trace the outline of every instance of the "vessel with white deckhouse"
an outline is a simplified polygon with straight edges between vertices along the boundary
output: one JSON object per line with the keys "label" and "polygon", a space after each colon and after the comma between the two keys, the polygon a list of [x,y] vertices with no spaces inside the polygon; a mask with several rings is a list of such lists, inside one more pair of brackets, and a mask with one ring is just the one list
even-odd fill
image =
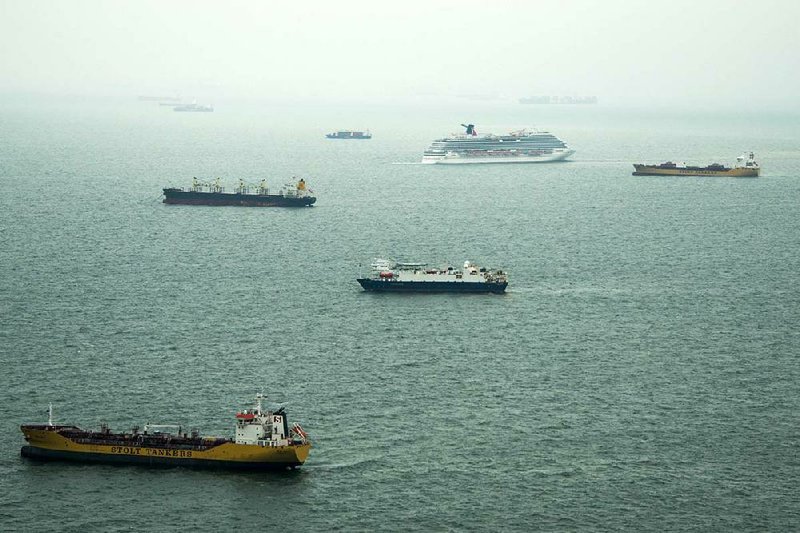
{"label": "vessel with white deckhouse", "polygon": [[559,161],[565,159],[574,153],[565,143],[549,132],[524,129],[511,132],[505,135],[497,135],[491,134],[479,135],[473,124],[461,124],[467,129],[461,134],[453,134],[449,137],[435,140],[423,154],[422,162],[433,164],[475,164],[498,163],[535,163]]}
{"label": "vessel with white deckhouse", "polygon": [[504,293],[508,284],[507,274],[501,270],[493,270],[480,267],[467,260],[461,269],[452,267],[430,268],[426,263],[412,262],[399,262],[383,259],[375,259],[371,266],[371,276],[356,279],[365,290],[381,292],[450,292],[473,293]]}
{"label": "vessel with white deckhouse", "polygon": [[276,192],[271,192],[264,179],[258,184],[247,184],[240,178],[239,185],[231,192],[226,192],[220,183],[219,178],[211,182],[202,182],[195,177],[190,188],[186,189],[172,187],[163,189],[164,198],[163,202],[169,204],[196,205],[266,207],[272,206],[293,207],[312,206],[316,201],[313,191],[307,188],[305,180],[301,179],[294,183],[288,183]]}
{"label": "vessel with white deckhouse", "polygon": [[760,168],[755,159],[754,152],[748,154],[744,154],[737,157],[734,167],[727,167],[718,163],[714,163],[704,167],[684,165],[680,166],[670,161],[656,165],[640,164],[633,164],[635,170],[632,175],[639,176],[716,176],[739,177],[758,177],[760,173]]}
{"label": "vessel with white deckhouse", "polygon": [[195,428],[186,432],[182,426],[169,424],[146,424],[141,431],[137,425],[127,432],[112,432],[106,424],[102,424],[99,431],[85,430],[73,425],[58,425],[53,423],[52,404],[48,424],[22,424],[21,429],[27,443],[21,450],[21,456],[39,460],[56,460],[101,463],[121,463],[154,466],[175,466],[255,470],[293,469],[303,464],[307,458],[311,447],[307,434],[299,424],[289,425],[284,407],[273,410],[263,407],[264,395],[257,394],[254,407],[238,411],[235,416],[235,432],[233,437],[202,436]]}

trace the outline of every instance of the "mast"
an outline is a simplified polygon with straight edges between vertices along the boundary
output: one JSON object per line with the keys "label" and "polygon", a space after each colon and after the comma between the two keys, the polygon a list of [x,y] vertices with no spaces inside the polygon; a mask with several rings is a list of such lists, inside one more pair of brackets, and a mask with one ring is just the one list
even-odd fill
{"label": "mast", "polygon": [[52,403],[49,403],[49,407],[48,414],[49,414],[48,421],[48,426],[53,426],[53,410]]}

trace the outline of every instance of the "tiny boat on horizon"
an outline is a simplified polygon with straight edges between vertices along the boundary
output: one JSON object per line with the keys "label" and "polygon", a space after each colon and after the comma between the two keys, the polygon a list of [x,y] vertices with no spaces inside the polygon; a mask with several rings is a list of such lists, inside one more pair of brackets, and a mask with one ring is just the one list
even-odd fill
{"label": "tiny boat on horizon", "polygon": [[326,137],[330,139],[371,139],[372,136],[369,130],[364,131],[342,130],[326,134]]}

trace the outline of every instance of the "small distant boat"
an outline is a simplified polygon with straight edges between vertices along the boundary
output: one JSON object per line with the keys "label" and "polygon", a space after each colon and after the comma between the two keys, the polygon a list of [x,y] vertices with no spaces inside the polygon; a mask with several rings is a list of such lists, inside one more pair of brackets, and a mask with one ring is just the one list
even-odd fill
{"label": "small distant boat", "polygon": [[139,101],[147,101],[170,102],[180,102],[182,97],[176,96],[159,96],[141,95],[137,97]]}
{"label": "small distant boat", "polygon": [[467,260],[461,269],[452,267],[428,268],[425,263],[403,263],[377,258],[372,264],[372,276],[356,279],[366,291],[387,292],[423,292],[427,293],[442,292],[475,293],[504,293],[508,284],[507,274],[501,270],[492,270],[480,267]]}
{"label": "small distant boat", "polygon": [[343,130],[326,134],[326,137],[330,139],[371,139],[372,136],[369,130],[365,131],[359,131]]}
{"label": "small distant boat", "polygon": [[519,104],[537,104],[542,105],[557,104],[564,105],[577,104],[581,105],[590,104],[597,104],[598,100],[596,96],[558,96],[538,95],[536,96],[519,98]]}
{"label": "small distant boat", "polygon": [[284,185],[277,194],[271,194],[264,179],[259,185],[249,185],[240,180],[237,188],[231,193],[226,192],[220,184],[219,178],[210,183],[202,182],[194,178],[191,188],[187,190],[180,188],[163,188],[164,197],[163,203],[170,204],[193,205],[264,207],[278,206],[283,207],[297,207],[312,206],[316,201],[312,191],[306,187],[305,179],[300,179],[297,183]]}
{"label": "small distant boat", "polygon": [[692,166],[680,166],[670,161],[656,165],[638,164],[633,165],[635,169],[632,175],[639,176],[658,176],[662,175],[675,176],[717,176],[740,177],[758,177],[760,173],[760,168],[758,164],[755,160],[754,153],[751,152],[737,157],[736,164],[733,168],[716,163],[704,167]]}
{"label": "small distant boat", "polygon": [[177,112],[213,112],[215,108],[211,105],[204,105],[193,103],[189,104],[185,104],[177,105],[173,106],[173,110]]}

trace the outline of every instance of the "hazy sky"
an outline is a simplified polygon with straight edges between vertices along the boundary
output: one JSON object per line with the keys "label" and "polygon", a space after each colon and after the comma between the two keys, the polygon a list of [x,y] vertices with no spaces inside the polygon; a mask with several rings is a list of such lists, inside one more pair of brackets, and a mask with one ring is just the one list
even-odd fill
{"label": "hazy sky", "polygon": [[597,95],[602,101],[643,103],[718,102],[727,105],[762,103],[797,107],[800,99],[800,1],[623,1],[619,0],[441,1],[258,0],[240,1],[70,1],[0,0],[0,91],[105,94],[189,94],[201,92],[227,97],[262,97],[391,98],[421,95],[493,94],[513,98],[535,94]]}

